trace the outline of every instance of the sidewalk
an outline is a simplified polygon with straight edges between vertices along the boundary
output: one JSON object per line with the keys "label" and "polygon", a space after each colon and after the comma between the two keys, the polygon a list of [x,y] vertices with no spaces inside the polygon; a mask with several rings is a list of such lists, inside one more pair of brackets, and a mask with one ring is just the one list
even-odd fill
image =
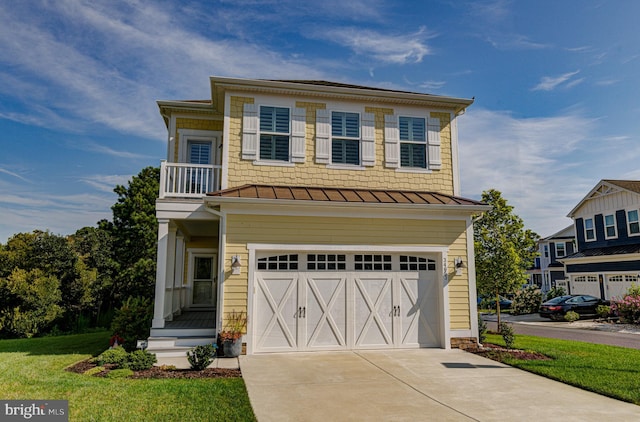
{"label": "sidewalk", "polygon": [[[501,321],[505,322],[529,325],[548,326],[548,327],[577,329],[598,331],[615,332],[629,334],[636,334],[640,335],[640,326],[629,324],[622,324],[607,322],[603,322],[593,319],[588,319],[576,321],[571,323],[564,321],[553,321],[547,318],[542,318],[537,314],[513,315],[506,313],[500,313]],[[492,313],[482,313],[481,315],[484,321],[497,322],[497,315]]]}

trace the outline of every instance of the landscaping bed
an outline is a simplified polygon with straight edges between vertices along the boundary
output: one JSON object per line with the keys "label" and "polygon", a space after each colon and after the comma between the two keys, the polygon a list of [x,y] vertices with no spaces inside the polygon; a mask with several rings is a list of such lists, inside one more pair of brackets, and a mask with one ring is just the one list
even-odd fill
{"label": "landscaping bed", "polygon": [[[209,368],[202,370],[180,369],[170,366],[154,366],[149,369],[135,371],[127,378],[144,379],[172,379],[181,378],[188,379],[211,378],[238,378],[242,376],[240,369],[213,368]],[[66,368],[66,371],[83,374],[98,366],[88,358]],[[100,377],[106,377],[110,370],[115,369],[115,365],[103,365],[104,370],[93,375]]]}
{"label": "landscaping bed", "polygon": [[550,357],[538,352],[518,349],[509,349],[496,344],[486,343],[481,347],[467,350],[468,352],[476,354],[498,362],[505,363],[508,359],[531,360],[550,360]]}

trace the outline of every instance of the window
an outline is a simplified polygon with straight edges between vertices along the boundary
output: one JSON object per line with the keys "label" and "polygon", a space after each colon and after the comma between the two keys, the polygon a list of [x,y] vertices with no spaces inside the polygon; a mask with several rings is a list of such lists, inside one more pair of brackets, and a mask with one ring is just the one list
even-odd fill
{"label": "window", "polygon": [[616,226],[615,217],[612,213],[611,215],[605,215],[604,219],[605,223],[605,238],[613,238],[617,237]]}
{"label": "window", "polygon": [[561,243],[555,243],[556,253],[556,257],[559,258],[566,256],[566,246],[564,242],[559,242]]}
{"label": "window", "polygon": [[268,160],[289,161],[290,129],[290,108],[265,106],[261,106],[259,119],[260,133],[259,156],[260,160]]}
{"label": "window", "polygon": [[307,270],[346,270],[346,255],[342,254],[307,254]]}
{"label": "window", "polygon": [[426,150],[426,124],[424,118],[404,117],[399,117],[400,160],[400,167],[427,168]]}
{"label": "window", "polygon": [[189,158],[188,156],[189,163],[196,164],[211,164],[211,142],[203,141],[188,141]]}
{"label": "window", "polygon": [[549,257],[549,248],[547,244],[546,243],[543,247],[544,253],[544,257],[547,258]]}
{"label": "window", "polygon": [[360,125],[358,113],[336,112],[332,112],[331,119],[331,132],[332,138],[331,151],[332,163],[337,164],[341,164],[360,165]]}
{"label": "window", "polygon": [[627,211],[627,215],[628,231],[629,235],[635,235],[640,234],[640,224],[639,220],[638,211],[637,210]]}
{"label": "window", "polygon": [[435,260],[433,260],[415,256],[400,255],[400,271],[423,271],[428,270],[432,271],[436,269]]}
{"label": "window", "polygon": [[354,268],[357,271],[363,270],[368,271],[390,271],[392,268],[392,262],[391,255],[360,255],[356,254],[354,258],[355,264]]}
{"label": "window", "polygon": [[594,228],[593,219],[589,218],[584,220],[585,238],[586,241],[590,241],[595,240],[595,232]]}
{"label": "window", "polygon": [[259,270],[298,270],[298,254],[290,254],[288,255],[279,255],[260,258],[259,257],[257,265]]}

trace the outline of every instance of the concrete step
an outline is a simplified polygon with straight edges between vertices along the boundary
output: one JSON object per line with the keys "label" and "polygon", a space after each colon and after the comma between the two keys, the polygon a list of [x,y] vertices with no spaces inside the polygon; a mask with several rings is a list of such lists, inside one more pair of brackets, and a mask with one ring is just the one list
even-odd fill
{"label": "concrete step", "polygon": [[151,337],[215,337],[216,333],[216,328],[152,328],[150,334]]}
{"label": "concrete step", "polygon": [[186,352],[192,349],[196,346],[201,345],[213,344],[216,340],[215,337],[149,337],[148,342],[147,351],[156,354],[156,356],[175,357],[179,357],[186,356]]}

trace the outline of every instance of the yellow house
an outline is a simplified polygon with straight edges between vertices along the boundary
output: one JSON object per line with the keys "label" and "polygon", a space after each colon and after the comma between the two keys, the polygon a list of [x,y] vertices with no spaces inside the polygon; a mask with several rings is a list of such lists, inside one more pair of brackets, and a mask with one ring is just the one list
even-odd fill
{"label": "yellow house", "polygon": [[262,80],[210,77],[211,100],[157,102],[168,129],[168,159],[161,164],[161,186],[156,208],[159,225],[155,307],[149,349],[161,353],[183,354],[188,347],[213,340],[232,312],[245,312],[249,320],[243,339],[247,353],[427,347],[449,348],[478,341],[472,216],[489,208],[482,203],[459,197],[459,184],[457,119],[473,100],[317,81],[297,80]]}

